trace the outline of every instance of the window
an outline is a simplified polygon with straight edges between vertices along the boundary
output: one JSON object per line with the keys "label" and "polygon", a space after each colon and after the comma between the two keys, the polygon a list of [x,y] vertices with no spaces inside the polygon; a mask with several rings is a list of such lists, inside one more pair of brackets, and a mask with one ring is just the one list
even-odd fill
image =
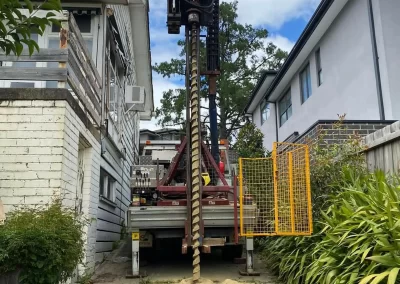
{"label": "window", "polygon": [[320,49],[318,49],[315,54],[316,60],[317,77],[318,82],[318,86],[320,86],[323,82],[322,66],[321,63]]}
{"label": "window", "polygon": [[[90,55],[92,55],[92,59],[96,58],[93,54],[93,41],[95,34],[94,23],[95,17],[90,16],[85,14],[81,15],[73,14],[78,27],[85,42]],[[60,28],[58,25],[52,25],[51,29],[48,34],[48,48],[52,48],[56,49],[59,48],[60,42],[59,36]],[[56,81],[46,81],[46,88],[57,88],[58,82]],[[47,62],[47,67],[51,67],[56,68],[60,64],[57,62]],[[67,89],[69,86],[67,83]]]}
{"label": "window", "polygon": [[261,105],[260,104],[261,118],[261,124],[262,124],[269,118],[270,114],[270,104],[264,99]]}
{"label": "window", "polygon": [[280,124],[281,126],[291,117],[292,113],[292,106],[290,89],[282,98],[279,102],[279,108]]}
{"label": "window", "polygon": [[304,103],[311,95],[311,83],[310,68],[309,63],[303,70],[300,74],[300,83],[302,99],[302,103]]}
{"label": "window", "polygon": [[116,181],[114,178],[105,171],[102,169],[101,168],[100,177],[100,196],[102,196],[108,199],[113,202],[114,202],[115,197],[115,193]]}

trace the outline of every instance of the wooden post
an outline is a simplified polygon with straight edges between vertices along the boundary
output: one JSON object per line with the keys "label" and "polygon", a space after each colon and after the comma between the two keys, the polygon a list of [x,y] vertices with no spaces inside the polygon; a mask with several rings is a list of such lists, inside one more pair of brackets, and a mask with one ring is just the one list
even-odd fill
{"label": "wooden post", "polygon": [[[68,21],[61,21],[60,36],[60,46],[59,44],[60,49],[67,49],[68,47],[68,43],[69,23],[69,14],[65,15],[65,13],[69,13],[70,12],[65,12],[64,15],[67,16]],[[57,87],[60,88],[65,88],[66,86],[66,80],[62,81],[58,81],[58,83]],[[67,68],[66,64],[68,63],[64,62],[59,62],[59,68]]]}

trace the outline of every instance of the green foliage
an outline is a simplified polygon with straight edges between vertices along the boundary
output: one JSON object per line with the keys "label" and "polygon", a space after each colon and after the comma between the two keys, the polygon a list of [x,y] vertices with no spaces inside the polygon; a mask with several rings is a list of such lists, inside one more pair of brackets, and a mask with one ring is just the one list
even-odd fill
{"label": "green foliage", "polygon": [[[52,12],[48,12],[45,17],[41,17],[35,16],[39,10],[61,11],[61,5],[60,0],[47,0],[38,6],[34,6],[30,0],[25,0],[22,2],[18,0],[0,0],[0,50],[8,54],[12,53],[17,55],[21,54],[25,44],[28,48],[30,56],[34,51],[34,49],[39,50],[39,45],[30,37],[34,33],[41,35],[44,33],[46,26],[50,26],[52,23],[59,24],[59,22],[53,18],[56,15]],[[28,9],[29,15],[22,14],[21,9]]]}
{"label": "green foliage", "polygon": [[[288,53],[279,49],[272,43],[265,43],[268,39],[268,31],[263,28],[255,28],[250,25],[243,25],[237,22],[237,1],[230,3],[222,2],[220,6],[220,31],[219,35],[220,47],[220,65],[221,73],[217,80],[217,97],[216,102],[219,109],[219,121],[220,139],[228,139],[239,130],[243,123],[241,116],[250,94],[262,70],[278,69],[282,64]],[[156,109],[156,116],[159,120],[158,123],[163,126],[183,124],[185,120],[186,94],[186,89],[178,89],[165,91],[161,102],[161,107]],[[185,76],[186,65],[185,52],[185,41],[181,40],[177,45],[182,48],[181,58],[174,58],[169,61],[156,64],[153,69],[164,77]],[[205,40],[200,42],[200,60],[201,70],[205,70],[206,60]],[[201,98],[207,98],[207,79],[201,75]]]}
{"label": "green foliage", "polygon": [[239,132],[237,140],[233,148],[241,158],[254,158],[265,157],[267,152],[263,144],[263,140],[264,136],[262,132],[258,129],[254,123],[248,123],[242,127]]}
{"label": "green foliage", "polygon": [[20,283],[26,284],[55,283],[65,281],[72,276],[78,264],[82,261],[84,254],[83,228],[88,223],[80,217],[76,216],[75,212],[69,209],[63,208],[60,201],[56,201],[46,209],[23,209],[12,212],[8,217],[4,225],[0,227],[0,275],[7,272],[22,269],[20,277]]}

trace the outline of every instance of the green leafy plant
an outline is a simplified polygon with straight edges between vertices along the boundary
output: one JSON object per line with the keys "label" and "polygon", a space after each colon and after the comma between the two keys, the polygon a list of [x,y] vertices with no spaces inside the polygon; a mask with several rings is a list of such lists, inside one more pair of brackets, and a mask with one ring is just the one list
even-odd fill
{"label": "green leafy plant", "polygon": [[46,208],[28,208],[15,211],[8,215],[5,224],[0,227],[0,275],[12,271],[21,270],[20,283],[26,284],[55,283],[65,281],[72,276],[78,264],[82,261],[84,254],[84,228],[87,224],[86,220],[76,214],[74,210],[62,207],[61,201],[57,200]]}
{"label": "green leafy plant", "polygon": [[[18,0],[2,0],[0,3],[0,50],[8,54],[13,53],[19,56],[22,52],[25,44],[28,48],[30,56],[35,50],[39,51],[39,46],[35,40],[31,39],[31,35],[35,33],[41,35],[44,33],[46,26],[53,24],[59,25],[59,22],[54,18],[55,14],[53,12],[49,12],[43,17],[36,16],[39,10],[56,11],[62,11],[60,0],[48,0],[36,6],[29,0],[25,0],[22,2]],[[29,15],[27,15],[20,10],[25,9],[29,10]]]}
{"label": "green leafy plant", "polygon": [[258,129],[254,123],[248,123],[240,129],[237,140],[233,147],[234,149],[241,158],[257,158],[264,157],[269,154],[263,145],[263,140],[264,136],[262,132]]}
{"label": "green leafy plant", "polygon": [[330,283],[334,284],[343,283],[372,283],[377,284],[385,280],[389,283],[396,283],[400,265],[400,244],[398,240],[400,233],[400,179],[387,179],[382,172],[363,176],[355,175],[351,171],[345,174],[352,175],[352,180],[338,196],[333,197],[334,201],[326,212],[322,222],[325,226],[322,231],[324,235],[322,241],[318,242],[313,250],[314,258],[308,269],[305,283]]}

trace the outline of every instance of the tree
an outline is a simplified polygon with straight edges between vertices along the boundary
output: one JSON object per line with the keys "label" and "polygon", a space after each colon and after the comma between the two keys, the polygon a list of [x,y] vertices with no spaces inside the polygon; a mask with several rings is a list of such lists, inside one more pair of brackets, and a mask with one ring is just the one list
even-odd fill
{"label": "tree", "polygon": [[[228,139],[235,135],[242,125],[242,112],[260,74],[260,70],[277,70],[282,64],[288,53],[281,50],[268,40],[268,31],[263,28],[255,28],[250,25],[243,25],[237,22],[237,1],[230,3],[222,2],[220,6],[220,28],[219,39],[220,43],[221,73],[217,81],[217,106],[219,110],[218,118],[219,122],[219,135],[221,139]],[[186,90],[182,88],[164,92],[160,108],[156,108],[156,116],[159,120],[158,123],[163,126],[182,125],[185,120]],[[156,64],[152,69],[164,77],[184,76],[186,67],[185,52],[185,40],[179,40],[178,45],[183,49],[179,58],[174,58],[169,61]],[[206,56],[205,43],[202,39],[200,46],[201,70],[205,69]],[[201,95],[202,99],[207,99],[207,79],[202,75],[201,80]],[[203,116],[203,121],[207,121],[208,114]],[[202,109],[209,110],[204,105]]]}
{"label": "tree", "polygon": [[[0,51],[5,52],[7,56],[10,52],[19,56],[22,52],[25,44],[28,48],[30,56],[35,50],[39,51],[39,46],[35,41],[31,39],[31,34],[36,33],[43,36],[46,26],[53,24],[60,24],[57,20],[52,17],[56,16],[53,12],[49,12],[43,17],[36,16],[39,10],[62,11],[60,0],[48,0],[35,7],[30,0],[24,0],[24,2],[20,2],[19,0],[0,0]],[[20,9],[26,9],[29,11],[29,15],[25,15]]]}
{"label": "tree", "polygon": [[233,148],[241,158],[256,158],[265,157],[267,153],[266,149],[263,145],[263,140],[264,136],[262,132],[258,129],[254,123],[247,123],[240,129],[237,140]]}

